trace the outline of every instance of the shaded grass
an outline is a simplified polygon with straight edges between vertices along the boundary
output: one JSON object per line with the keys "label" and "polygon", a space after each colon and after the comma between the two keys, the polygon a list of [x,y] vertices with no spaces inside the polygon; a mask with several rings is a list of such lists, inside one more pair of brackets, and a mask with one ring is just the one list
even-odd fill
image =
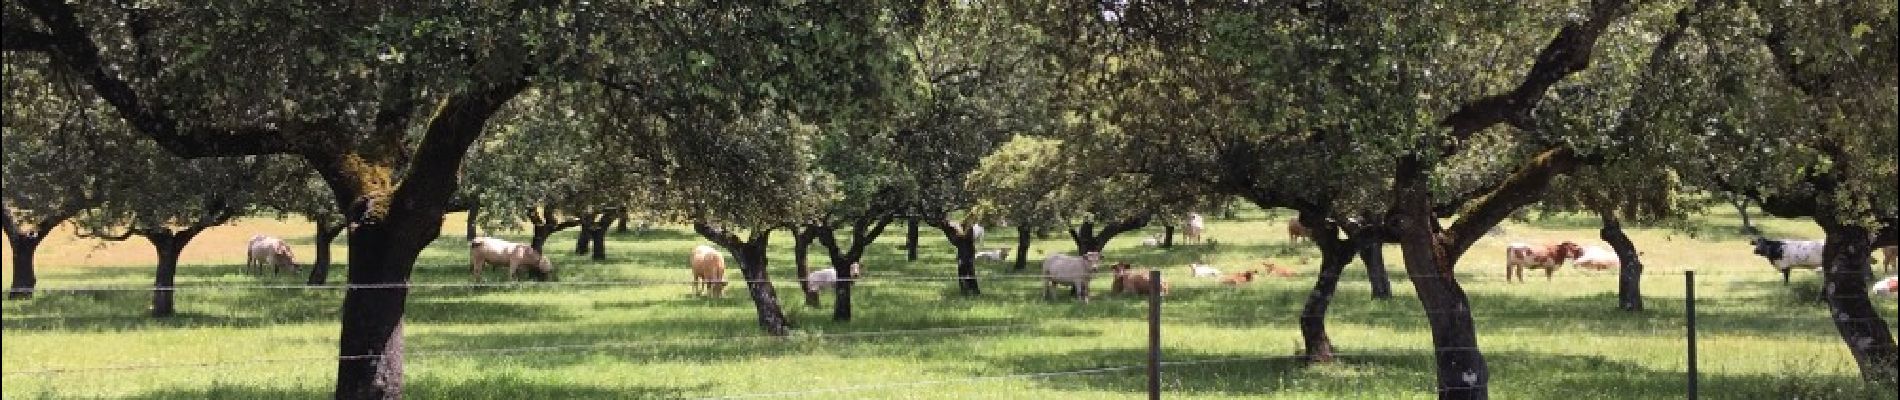
{"label": "shaded grass", "polygon": [[[497,288],[418,288],[411,292],[406,320],[408,394],[412,398],[682,398],[819,390],[805,398],[1132,398],[1144,392],[1141,369],[1094,374],[968,381],[977,378],[1139,365],[1146,359],[1143,299],[1107,295],[1105,278],[1096,283],[1098,299],[1087,305],[1042,299],[1039,283],[1009,270],[1013,263],[979,262],[984,296],[961,297],[950,280],[912,281],[887,278],[948,278],[954,262],[940,233],[922,229],[920,261],[905,262],[900,224],[867,253],[870,280],[858,285],[856,321],[830,322],[830,309],[803,307],[792,284],[788,239],[774,245],[770,263],[798,332],[790,338],[761,338],[750,302],[733,289],[725,299],[694,298],[683,283],[646,286],[524,286]],[[1615,311],[1615,274],[1562,270],[1554,282],[1503,283],[1495,256],[1508,241],[1594,238],[1586,215],[1508,225],[1502,234],[1482,239],[1459,268],[1493,373],[1492,393],[1499,398],[1680,398],[1684,392],[1682,268],[1697,267],[1702,393],[1713,398],[1893,398],[1891,390],[1865,387],[1819,302],[1817,276],[1799,273],[1788,287],[1741,243],[1664,229],[1633,229],[1631,235],[1646,252],[1646,312]],[[1431,398],[1433,373],[1428,327],[1398,264],[1393,300],[1372,300],[1361,267],[1349,266],[1327,320],[1341,359],[1311,366],[1291,358],[1299,349],[1297,316],[1310,290],[1317,256],[1308,245],[1284,242],[1284,219],[1251,209],[1236,220],[1213,219],[1208,235],[1219,244],[1157,249],[1135,245],[1159,226],[1120,237],[1109,245],[1110,258],[1158,268],[1174,278],[1188,262],[1205,261],[1235,272],[1268,260],[1304,269],[1304,276],[1232,288],[1205,281],[1177,280],[1163,312],[1165,359],[1240,361],[1169,366],[1162,377],[1170,398]],[[340,290],[182,290],[178,295],[181,316],[161,320],[143,317],[150,292],[43,292],[35,300],[4,303],[4,365],[6,372],[127,365],[296,360],[275,363],[4,376],[4,397],[321,398],[328,395],[334,372],[336,322]],[[686,249],[701,242],[682,226],[609,236],[609,261],[597,263],[571,253],[572,233],[557,234],[548,244],[564,282],[652,280],[684,282]],[[40,279],[45,287],[150,284],[150,267],[80,264],[54,256]],[[432,283],[468,282],[462,236],[446,234],[421,255],[413,280]],[[232,262],[187,262],[178,276],[182,286],[296,283],[300,278],[240,275]],[[1800,221],[1763,219],[1761,227],[1790,236],[1819,233]],[[854,336],[854,332],[985,326],[998,328],[965,332]],[[1034,241],[1032,255],[1071,250],[1061,237]],[[993,229],[988,248],[1013,243],[1014,229]],[[1715,233],[1734,218],[1718,214],[1702,218]],[[857,386],[943,380],[921,386],[853,388]],[[1893,301],[1879,300],[1883,315],[1893,320]]]}

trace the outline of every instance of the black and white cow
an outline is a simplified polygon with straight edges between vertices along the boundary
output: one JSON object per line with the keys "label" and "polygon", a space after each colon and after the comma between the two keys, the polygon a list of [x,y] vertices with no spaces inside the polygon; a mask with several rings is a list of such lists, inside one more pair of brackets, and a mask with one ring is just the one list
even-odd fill
{"label": "black and white cow", "polygon": [[1751,241],[1754,247],[1754,254],[1761,256],[1770,261],[1772,267],[1781,272],[1784,277],[1784,284],[1789,283],[1789,275],[1792,268],[1816,269],[1822,266],[1822,254],[1824,245],[1822,241],[1804,240],[1779,240],[1759,238]]}

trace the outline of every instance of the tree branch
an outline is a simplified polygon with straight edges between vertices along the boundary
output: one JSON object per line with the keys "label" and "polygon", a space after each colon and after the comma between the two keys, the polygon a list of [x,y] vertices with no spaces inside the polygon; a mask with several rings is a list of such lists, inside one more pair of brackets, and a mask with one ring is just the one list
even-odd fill
{"label": "tree branch", "polygon": [[1566,145],[1540,152],[1510,177],[1460,211],[1459,217],[1446,231],[1449,239],[1448,256],[1453,263],[1488,230],[1509,216],[1512,212],[1532,203],[1539,201],[1555,176],[1571,173],[1579,167],[1600,160],[1577,156],[1575,151]]}
{"label": "tree branch", "polygon": [[231,128],[194,127],[185,129],[175,120],[144,100],[131,85],[111,72],[85,27],[81,26],[74,10],[67,2],[55,0],[21,0],[24,7],[30,10],[42,24],[49,28],[46,46],[55,59],[85,79],[98,95],[115,109],[133,127],[173,154],[188,158],[224,156],[298,153],[306,144],[292,139],[288,132],[337,130],[338,124],[290,122]]}
{"label": "tree branch", "polygon": [[1526,127],[1530,125],[1529,113],[1541,100],[1547,90],[1570,75],[1587,67],[1591,61],[1594,45],[1610,23],[1631,11],[1627,0],[1604,0],[1593,5],[1590,20],[1566,25],[1538,54],[1535,62],[1520,84],[1509,92],[1487,96],[1463,105],[1457,110],[1440,121],[1439,125],[1450,128],[1452,137],[1461,141],[1476,133],[1499,123],[1509,123],[1515,126]]}
{"label": "tree branch", "polygon": [[52,48],[52,36],[47,33],[22,29],[13,26],[9,26],[0,31],[0,50],[9,51],[50,52]]}

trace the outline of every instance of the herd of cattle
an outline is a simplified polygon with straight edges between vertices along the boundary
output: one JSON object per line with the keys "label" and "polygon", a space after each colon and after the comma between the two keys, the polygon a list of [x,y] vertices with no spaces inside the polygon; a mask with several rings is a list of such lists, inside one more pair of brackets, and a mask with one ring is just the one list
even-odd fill
{"label": "herd of cattle", "polygon": [[[1585,269],[1604,271],[1621,265],[1616,252],[1599,246],[1582,246],[1570,240],[1555,244],[1539,245],[1512,243],[1505,247],[1506,282],[1523,282],[1526,269],[1542,269],[1548,281],[1566,263]],[[505,265],[508,278],[513,281],[523,269],[538,280],[553,280],[554,267],[549,258],[527,245],[488,237],[470,239],[470,271],[475,281],[482,282],[482,269],[491,264]],[[1045,298],[1053,298],[1057,286],[1067,286],[1083,302],[1088,302],[1090,282],[1103,262],[1102,253],[1090,252],[1082,255],[1053,254],[1046,256],[1041,265]],[[1760,238],[1751,241],[1755,254],[1765,258],[1774,269],[1783,273],[1785,282],[1791,269],[1818,269],[1822,263],[1823,242],[1808,240],[1780,240]],[[724,257],[715,247],[700,245],[693,249],[689,259],[694,294],[720,297],[727,283]],[[283,270],[299,271],[290,247],[276,237],[256,235],[247,243],[245,272],[271,267],[273,274]],[[1189,277],[1213,279],[1224,285],[1243,285],[1262,277],[1290,278],[1296,274],[1292,269],[1265,261],[1260,268],[1225,274],[1210,264],[1195,263],[1187,266]],[[1111,293],[1167,294],[1170,284],[1150,279],[1148,270],[1139,270],[1124,261],[1111,265]],[[863,275],[863,266],[853,263],[844,277],[831,267],[812,272],[805,278],[805,290],[815,292],[832,288],[841,280],[860,279]],[[1205,223],[1200,215],[1191,213],[1183,237],[1190,244],[1204,241]],[[1900,259],[1896,246],[1880,247],[1882,273],[1894,270]],[[1872,285],[1876,294],[1894,297],[1900,290],[1900,279],[1888,277]],[[1003,261],[1008,253],[1004,248],[975,253],[977,259]],[[1295,220],[1288,224],[1289,242],[1308,236],[1309,232]],[[974,225],[971,234],[981,242],[982,228]],[[1143,239],[1143,246],[1157,246],[1158,238]]]}

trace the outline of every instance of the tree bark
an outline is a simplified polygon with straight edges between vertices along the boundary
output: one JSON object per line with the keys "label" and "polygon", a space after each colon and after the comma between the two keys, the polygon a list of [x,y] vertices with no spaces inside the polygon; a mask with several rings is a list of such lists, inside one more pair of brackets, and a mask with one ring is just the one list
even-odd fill
{"label": "tree bark", "polygon": [[1639,258],[1640,256],[1631,240],[1621,228],[1620,220],[1613,211],[1598,211],[1602,221],[1599,237],[1609,244],[1619,259],[1619,309],[1626,311],[1642,311],[1644,307],[1641,291],[1641,277],[1644,267]]}
{"label": "tree bark", "polygon": [[1032,230],[1029,226],[1020,224],[1016,227],[1017,231],[1017,248],[1015,261],[1013,271],[1020,272],[1026,270],[1028,253],[1031,243]]}
{"label": "tree bark", "polygon": [[1160,244],[1160,248],[1172,248],[1175,231],[1175,226],[1171,224],[1167,225],[1164,225],[1164,235]]}
{"label": "tree bark", "polygon": [[1823,271],[1826,277],[1822,295],[1828,303],[1835,326],[1853,356],[1865,380],[1890,388],[1900,386],[1900,369],[1900,349],[1896,348],[1894,336],[1869,299],[1868,277],[1872,270],[1865,256],[1870,253],[1872,236],[1868,228],[1843,222],[1825,214],[1814,217],[1826,233],[1823,255]]}
{"label": "tree bark", "polygon": [[630,232],[629,226],[630,212],[623,208],[616,213],[614,220],[617,221],[615,229],[616,233],[625,234]]}
{"label": "tree bark", "polygon": [[925,222],[940,230],[955,249],[956,261],[956,272],[961,293],[967,296],[976,296],[982,294],[977,280],[974,260],[975,248],[975,243],[968,226],[959,225],[944,218],[936,218]]}
{"label": "tree bark", "polygon": [[179,231],[160,229],[139,233],[154,246],[158,257],[158,261],[154,285],[154,294],[150,312],[152,317],[169,317],[176,314],[174,297],[175,277],[179,258],[183,249],[203,228],[195,227]]}
{"label": "tree bark", "polygon": [[1425,170],[1415,157],[1407,157],[1400,160],[1395,182],[1395,214],[1391,220],[1397,226],[1406,271],[1422,304],[1432,331],[1432,341],[1436,367],[1436,385],[1441,399],[1488,399],[1488,367],[1478,345],[1467,296],[1453,274],[1454,255],[1446,242],[1442,241],[1432,210],[1432,202]]}
{"label": "tree bark", "polygon": [[43,241],[43,237],[36,235],[29,236],[8,234],[8,238],[12,251],[13,269],[12,273],[13,277],[7,299],[12,300],[18,300],[31,299],[37,283],[34,261],[38,245]]}
{"label": "tree bark", "polygon": [[590,246],[592,243],[592,232],[596,227],[594,216],[595,214],[583,213],[579,219],[579,231],[576,236],[576,241],[574,255],[588,255],[591,251]]}
{"label": "tree bark", "polygon": [[1332,344],[1326,332],[1325,319],[1328,308],[1336,290],[1338,282],[1346,264],[1350,263],[1356,248],[1353,243],[1338,239],[1339,228],[1327,221],[1323,214],[1302,212],[1300,218],[1302,224],[1310,227],[1310,236],[1321,251],[1321,264],[1315,285],[1300,315],[1300,326],[1304,344],[1303,355],[1307,361],[1324,362],[1331,361],[1334,357]]}
{"label": "tree bark", "polygon": [[1389,276],[1383,258],[1383,249],[1384,239],[1375,234],[1361,230],[1355,230],[1350,239],[1357,248],[1359,258],[1365,267],[1369,281],[1372,297],[1376,299],[1391,299],[1393,295]]}
{"label": "tree bark", "polygon": [[315,242],[314,259],[312,263],[312,270],[307,281],[307,285],[326,285],[332,261],[331,247],[336,237],[343,232],[347,225],[340,223],[327,224],[323,222],[318,222]]}
{"label": "tree bark", "polygon": [[752,232],[747,239],[742,239],[734,233],[702,222],[696,222],[693,227],[697,233],[725,249],[741,264],[742,275],[746,280],[748,293],[754,304],[760,326],[768,334],[776,336],[787,336],[792,324],[782,311],[775,288],[769,279],[767,271],[767,246],[770,235],[770,229],[762,229]]}
{"label": "tree bark", "polygon": [[475,204],[470,206],[467,212],[465,224],[466,234],[466,240],[472,241],[478,236],[477,221],[478,215],[480,208],[479,204]]}
{"label": "tree bark", "polygon": [[808,307],[817,308],[822,307],[820,295],[812,290],[808,280],[810,271],[809,264],[809,251],[816,234],[814,227],[806,227],[794,232],[794,253],[795,273],[797,277],[800,289],[803,294]]}
{"label": "tree bark", "polygon": [[1741,220],[1742,226],[1741,232],[1746,235],[1759,236],[1761,231],[1753,225],[1748,210],[1748,198],[1741,196],[1737,196],[1729,201],[1736,209]]}
{"label": "tree bark", "polygon": [[594,261],[605,261],[607,257],[605,247],[605,239],[608,229],[612,222],[613,214],[609,213],[602,213],[596,217],[596,221],[592,229],[583,231],[592,242],[590,259]]}
{"label": "tree bark", "polygon": [[906,237],[907,261],[916,261],[918,258],[918,251],[919,225],[917,216],[906,217],[908,226]]}
{"label": "tree bark", "polygon": [[1085,222],[1068,231],[1078,250],[1078,254],[1084,254],[1088,252],[1101,252],[1108,242],[1120,234],[1145,227],[1151,218],[1147,216],[1141,216],[1114,221],[1102,226],[1097,230],[1094,222]]}

